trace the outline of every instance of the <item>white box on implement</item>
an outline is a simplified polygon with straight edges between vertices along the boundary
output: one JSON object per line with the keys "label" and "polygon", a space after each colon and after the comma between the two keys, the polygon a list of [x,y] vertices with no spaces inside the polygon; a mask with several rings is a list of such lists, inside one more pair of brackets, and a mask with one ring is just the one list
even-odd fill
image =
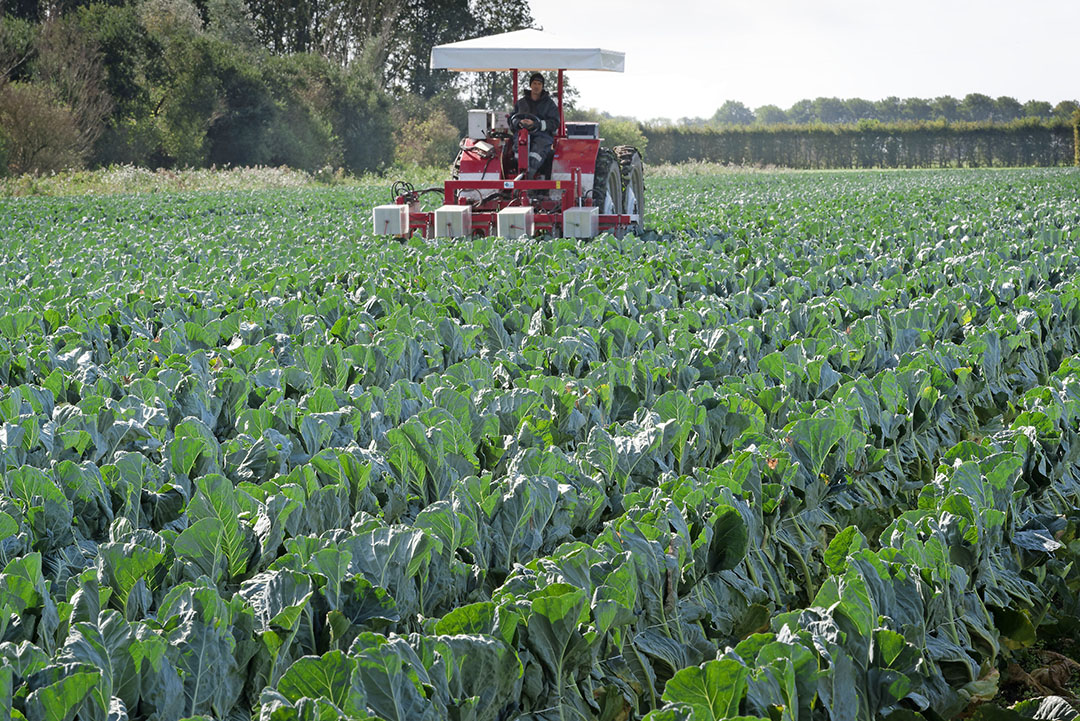
{"label": "white box on implement", "polygon": [[498,212],[498,235],[505,238],[518,238],[522,236],[532,237],[534,233],[534,212],[532,207],[512,206]]}
{"label": "white box on implement", "polygon": [[407,205],[392,204],[376,206],[373,210],[373,221],[375,234],[382,235],[406,236],[409,231],[409,217]]}
{"label": "white box on implement", "polygon": [[563,236],[569,238],[593,238],[599,234],[599,207],[575,206],[563,212]]}
{"label": "white box on implement", "polygon": [[466,237],[470,235],[472,230],[471,205],[443,205],[435,211],[435,237]]}

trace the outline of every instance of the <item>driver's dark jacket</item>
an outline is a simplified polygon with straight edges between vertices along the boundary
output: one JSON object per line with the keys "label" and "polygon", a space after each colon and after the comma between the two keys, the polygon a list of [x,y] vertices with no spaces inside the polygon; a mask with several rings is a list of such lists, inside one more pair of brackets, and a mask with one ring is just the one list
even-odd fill
{"label": "driver's dark jacket", "polygon": [[534,102],[531,97],[531,93],[527,91],[517,102],[514,108],[514,113],[530,113],[541,119],[541,125],[537,133],[553,137],[559,125],[559,112],[556,104],[546,90],[541,93],[540,98]]}

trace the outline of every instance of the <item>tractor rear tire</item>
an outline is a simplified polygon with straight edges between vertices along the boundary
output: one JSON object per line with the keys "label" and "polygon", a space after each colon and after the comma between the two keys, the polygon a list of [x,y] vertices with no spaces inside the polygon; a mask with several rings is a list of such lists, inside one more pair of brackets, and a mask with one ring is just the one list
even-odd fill
{"label": "tractor rear tire", "polygon": [[616,215],[622,213],[622,184],[620,168],[616,154],[611,150],[602,147],[598,152],[591,194],[594,205],[598,207],[601,215]]}
{"label": "tractor rear tire", "polygon": [[635,235],[640,236],[644,228],[643,218],[644,214],[644,196],[645,192],[643,174],[643,162],[640,154],[637,149],[632,146],[617,146],[614,150],[620,167],[622,195],[622,213],[632,215],[638,215],[639,219],[631,223],[627,230]]}

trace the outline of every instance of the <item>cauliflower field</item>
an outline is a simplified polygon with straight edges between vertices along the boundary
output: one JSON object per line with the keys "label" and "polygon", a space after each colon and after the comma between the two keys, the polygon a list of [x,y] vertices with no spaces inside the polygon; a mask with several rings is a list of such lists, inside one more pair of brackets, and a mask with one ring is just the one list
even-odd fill
{"label": "cauliflower field", "polygon": [[371,206],[388,201],[388,189],[311,189],[0,200],[0,707],[30,721],[331,720],[812,720],[1068,719],[1076,716],[1080,555],[1080,173],[1068,169],[850,173],[736,173],[648,178],[647,233],[643,239],[403,241],[368,236]]}

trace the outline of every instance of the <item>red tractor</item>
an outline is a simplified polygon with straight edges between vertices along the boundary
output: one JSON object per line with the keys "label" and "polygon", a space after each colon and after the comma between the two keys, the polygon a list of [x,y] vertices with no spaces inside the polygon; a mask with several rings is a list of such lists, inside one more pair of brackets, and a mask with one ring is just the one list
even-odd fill
{"label": "red tractor", "polygon": [[[424,237],[500,236],[511,237],[539,235],[591,238],[604,231],[620,235],[628,231],[639,234],[643,228],[644,200],[643,164],[640,153],[631,146],[603,147],[596,122],[566,122],[563,110],[563,74],[565,70],[593,70],[623,72],[624,56],[621,52],[560,44],[539,30],[523,30],[434,47],[431,56],[431,68],[458,71],[511,71],[513,78],[513,94],[518,99],[518,69],[557,71],[557,101],[559,120],[550,152],[533,176],[529,174],[530,130],[524,113],[507,115],[488,110],[469,111],[469,136],[463,139],[451,180],[442,188],[414,189],[406,183],[394,183],[394,203],[373,209],[374,233],[407,236],[418,231]],[[433,212],[421,210],[419,199],[423,193],[442,193],[444,205]]]}

